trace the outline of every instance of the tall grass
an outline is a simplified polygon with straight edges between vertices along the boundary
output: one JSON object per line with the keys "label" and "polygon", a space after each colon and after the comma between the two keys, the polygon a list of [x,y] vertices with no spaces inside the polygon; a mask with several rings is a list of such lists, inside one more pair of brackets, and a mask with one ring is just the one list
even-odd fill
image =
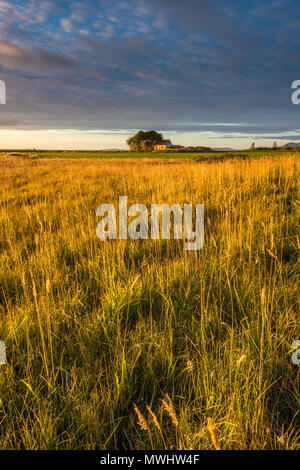
{"label": "tall grass", "polygon": [[[119,160],[37,160],[2,157],[0,167],[0,336],[7,346],[7,365],[0,365],[0,449],[213,449],[217,446],[223,449],[299,449],[299,367],[291,362],[291,344],[300,337],[298,301],[299,293],[297,210],[297,182],[299,178],[299,161],[297,154],[244,161],[213,163]],[[199,252],[185,252],[182,241],[99,241],[95,235],[97,206],[105,201],[117,204],[119,195],[128,195],[128,203],[205,203],[205,245]],[[146,422],[140,427],[137,409]]]}

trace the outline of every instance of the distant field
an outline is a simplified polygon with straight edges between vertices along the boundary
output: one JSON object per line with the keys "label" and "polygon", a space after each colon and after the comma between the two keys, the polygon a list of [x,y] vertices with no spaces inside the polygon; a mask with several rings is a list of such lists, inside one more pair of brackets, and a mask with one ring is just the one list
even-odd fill
{"label": "distant field", "polygon": [[18,150],[9,150],[11,151],[0,150],[0,160],[2,155],[23,156],[28,156],[35,159],[117,159],[162,160],[216,160],[239,158],[246,157],[255,159],[268,156],[273,157],[283,155],[298,155],[300,158],[300,150],[282,150],[278,151],[270,150],[258,150],[254,151],[246,150],[230,151],[226,152],[220,151],[200,152],[123,152],[71,151],[52,151]]}
{"label": "distant field", "polygon": [[[224,152],[210,152],[204,153],[200,152],[190,153],[185,153],[181,152],[177,153],[169,152],[139,152],[141,153],[133,152],[41,152],[37,152],[38,158],[74,158],[78,159],[87,158],[124,159],[197,159],[204,159],[211,156],[216,157],[226,154],[230,154],[237,155],[242,154],[247,155],[252,158],[259,158],[262,156],[274,156],[283,152],[281,151],[271,151],[246,151]],[[291,152],[284,152],[285,154]]]}
{"label": "distant field", "polygon": [[[6,156],[0,157],[0,339],[6,342],[7,365],[0,365],[0,449],[215,449],[300,449],[300,371],[291,359],[291,344],[300,338],[299,309],[299,155],[279,152],[262,155],[260,159],[230,160],[219,163],[180,161],[181,158],[196,158],[200,154],[106,154],[43,154],[41,159]],[[103,202],[117,203],[119,195],[128,195],[129,203],[205,203],[205,244],[200,252],[186,252],[181,240],[129,240],[101,242],[96,236],[96,208]],[[212,419],[216,430],[207,426],[208,418]],[[178,158],[170,164],[164,158]]]}

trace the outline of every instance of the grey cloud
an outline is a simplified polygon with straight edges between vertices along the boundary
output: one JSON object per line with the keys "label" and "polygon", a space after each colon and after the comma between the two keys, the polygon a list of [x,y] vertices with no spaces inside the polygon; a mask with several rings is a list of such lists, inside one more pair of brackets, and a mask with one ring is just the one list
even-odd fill
{"label": "grey cloud", "polygon": [[[21,21],[21,10],[12,11],[12,16],[0,26],[2,40],[0,47],[1,78],[8,82],[8,104],[5,109],[9,122],[18,122],[18,127],[46,128],[107,129],[159,128],[167,132],[213,132],[232,136],[230,127],[217,123],[236,122],[235,133],[246,135],[278,135],[289,131],[295,134],[295,123],[299,121],[300,109],[290,104],[290,83],[299,77],[299,36],[295,34],[297,23],[293,14],[288,12],[279,1],[253,1],[247,16],[243,16],[242,2],[210,0],[157,0],[149,1],[135,0],[130,3],[122,1],[102,1],[72,2],[72,9],[66,12],[57,1],[28,2],[29,13]],[[57,15],[57,29],[51,27],[51,14]],[[299,7],[288,1],[291,11],[299,12]],[[280,12],[284,10],[284,25],[280,24]],[[260,27],[269,17],[272,21],[268,26]]]}
{"label": "grey cloud", "polygon": [[8,68],[15,68],[24,70],[35,71],[35,72],[53,68],[65,68],[69,69],[73,66],[73,62],[68,58],[62,56],[51,51],[37,47],[33,47],[29,50],[24,49],[19,46],[9,42],[0,42],[0,57],[1,65]]}

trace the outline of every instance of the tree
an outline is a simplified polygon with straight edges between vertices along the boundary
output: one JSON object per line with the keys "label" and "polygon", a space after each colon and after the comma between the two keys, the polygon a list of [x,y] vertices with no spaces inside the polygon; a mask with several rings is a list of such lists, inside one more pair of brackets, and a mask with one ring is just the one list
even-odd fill
{"label": "tree", "polygon": [[140,131],[126,141],[130,148],[130,151],[135,151],[139,152],[144,151],[153,151],[155,145],[163,140],[163,135],[153,130],[148,131]]}
{"label": "tree", "polygon": [[277,150],[278,148],[277,144],[275,141],[273,144],[273,150]]}
{"label": "tree", "polygon": [[127,140],[127,144],[129,145],[130,149],[130,151],[141,151],[142,145],[144,138],[144,133],[143,131],[139,131],[138,133],[131,137]]}
{"label": "tree", "polygon": [[255,143],[253,142],[250,148],[250,150],[255,150]]}

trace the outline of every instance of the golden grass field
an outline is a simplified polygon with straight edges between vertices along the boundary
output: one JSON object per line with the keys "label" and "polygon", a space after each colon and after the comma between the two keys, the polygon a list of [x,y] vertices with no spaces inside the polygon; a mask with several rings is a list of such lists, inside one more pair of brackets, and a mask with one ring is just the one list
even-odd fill
{"label": "golden grass field", "polygon": [[[299,366],[291,362],[291,344],[300,338],[298,249],[299,241],[297,204],[300,158],[293,152],[276,156],[214,163],[163,160],[39,159],[1,155],[0,163],[0,339],[6,342],[8,364],[0,366],[0,449],[300,449]],[[117,204],[119,195],[128,195],[128,203],[205,203],[205,247],[198,252],[185,252],[182,241],[100,241],[96,236],[96,207],[105,202]]]}

